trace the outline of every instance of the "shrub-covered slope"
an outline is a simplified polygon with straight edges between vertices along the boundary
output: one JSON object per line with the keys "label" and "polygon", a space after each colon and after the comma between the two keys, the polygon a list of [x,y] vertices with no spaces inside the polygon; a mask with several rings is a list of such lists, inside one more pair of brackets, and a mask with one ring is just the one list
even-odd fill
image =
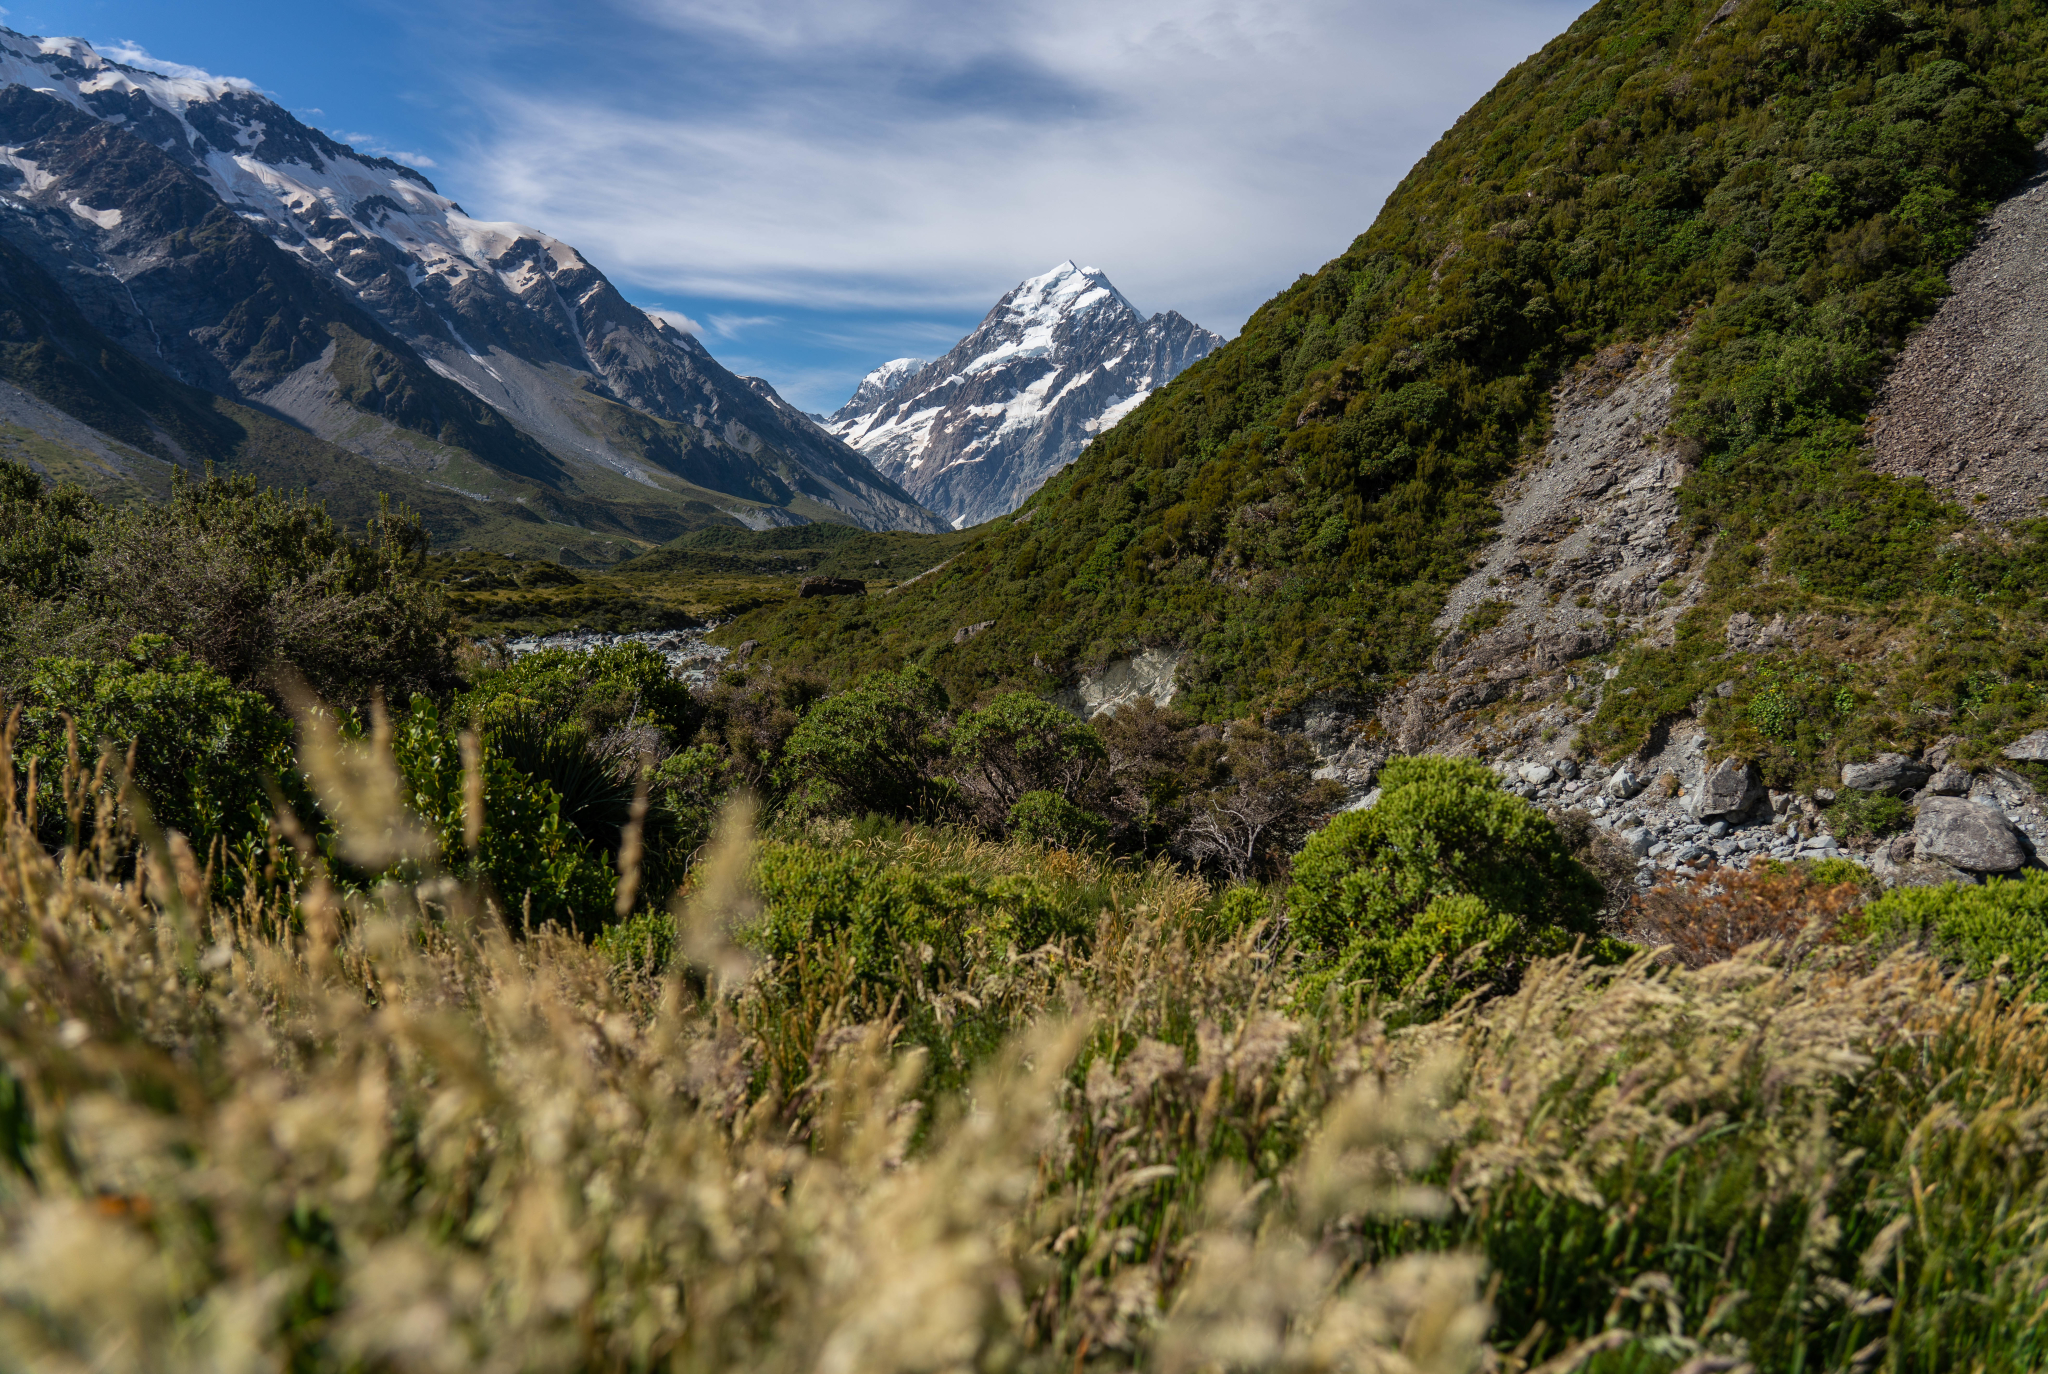
{"label": "shrub-covered slope", "polygon": [[[1872,3],[1653,3],[1607,0],[1507,77],[1431,150],[1348,251],[1259,309],[1238,338],[1155,395],[1015,515],[992,523],[944,572],[882,604],[805,603],[756,614],[728,632],[839,671],[920,655],[959,692],[1010,682],[1040,688],[1143,644],[1181,644],[1180,702],[1216,717],[1332,691],[1364,695],[1427,659],[1433,614],[1495,518],[1489,491],[1544,435],[1546,392],[1561,367],[1610,340],[1685,331],[1676,424],[1698,469],[1683,494],[1694,532],[1749,553],[1722,580],[1775,573],[1868,607],[1926,590],[1937,542],[1965,518],[1912,485],[1871,475],[1861,456],[1860,425],[1888,358],[1945,293],[1944,269],[1968,247],[1975,222],[2024,172],[2048,116],[2048,16],[2014,0],[1931,5],[1907,14]],[[956,627],[994,620],[993,631],[953,644]],[[1996,583],[2029,577],[2002,563],[1984,574]]]}

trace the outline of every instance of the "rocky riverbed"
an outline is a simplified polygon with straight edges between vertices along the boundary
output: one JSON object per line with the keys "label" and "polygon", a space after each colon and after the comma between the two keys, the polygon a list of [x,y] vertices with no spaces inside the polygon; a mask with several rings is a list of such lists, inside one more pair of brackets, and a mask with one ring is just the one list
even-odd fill
{"label": "rocky riverbed", "polygon": [[528,636],[506,642],[505,649],[514,659],[549,649],[563,649],[585,654],[612,645],[631,643],[645,644],[667,660],[672,674],[695,687],[707,685],[731,651],[708,642],[703,635],[715,625],[699,629],[669,630],[618,634],[580,631],[566,631],[543,636]]}
{"label": "rocky riverbed", "polygon": [[1861,844],[1837,832],[1836,789],[1818,788],[1806,794],[1768,790],[1740,759],[1709,760],[1698,735],[1676,736],[1650,758],[1618,769],[1585,771],[1569,757],[1497,760],[1492,765],[1510,791],[1542,806],[1585,811],[1635,855],[1639,888],[1719,868],[1746,870],[1763,859],[1844,858],[1868,868],[1887,885],[1971,882],[2040,865],[2042,848],[2048,845],[2048,804],[2022,774],[2001,764],[1975,771],[1950,762],[1937,747],[1921,758],[1894,754],[1844,768],[1844,783],[1895,795],[1912,805],[1910,830]]}

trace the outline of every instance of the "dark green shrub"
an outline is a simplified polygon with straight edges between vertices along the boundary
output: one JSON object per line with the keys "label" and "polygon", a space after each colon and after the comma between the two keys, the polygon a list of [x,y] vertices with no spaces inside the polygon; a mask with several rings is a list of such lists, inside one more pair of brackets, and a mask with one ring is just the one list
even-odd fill
{"label": "dark green shrub", "polygon": [[1382,799],[1370,809],[1342,814],[1312,837],[1295,861],[1287,905],[1296,936],[1327,960],[1340,960],[1346,975],[1393,992],[1437,954],[1455,958],[1483,940],[1488,943],[1483,958],[1466,971],[1473,980],[1511,981],[1529,960],[1568,949],[1580,937],[1595,938],[1604,894],[1600,881],[1572,858],[1555,825],[1534,807],[1502,791],[1492,771],[1471,760],[1419,757],[1391,760],[1381,772]]}
{"label": "dark green shrub", "polygon": [[1990,879],[1980,886],[1901,887],[1887,893],[1864,909],[1864,928],[1879,938],[1909,940],[1927,945],[1938,957],[1976,979],[1990,977],[2005,960],[2004,973],[2021,985],[2032,984],[2048,973],[2048,872],[2029,871],[2010,879]]}
{"label": "dark green shrub", "polygon": [[[454,685],[448,618],[438,590],[425,580],[426,529],[411,514],[384,512],[359,538],[351,536],[314,503],[259,489],[251,478],[187,481],[179,473],[169,502],[130,509],[101,505],[66,487],[45,494],[37,484],[12,476],[0,494],[0,580],[21,598],[0,607],[0,647],[56,649],[64,656],[114,663],[137,633],[164,634],[175,648],[240,687],[276,691],[282,675],[296,676],[329,702],[362,703],[378,688],[393,700]],[[0,686],[19,686],[9,669],[33,656],[0,656]]]}
{"label": "dark green shrub", "polygon": [[1055,847],[1081,850],[1102,848],[1107,845],[1111,827],[1106,819],[1069,801],[1056,791],[1031,791],[1021,796],[1008,812],[1008,827],[1014,837]]}
{"label": "dark green shrub", "polygon": [[1018,692],[1007,692],[961,718],[950,737],[956,772],[977,790],[985,789],[995,811],[1006,812],[1027,793],[1048,792],[1069,800],[1080,800],[1101,777],[1107,758],[1102,741],[1090,727],[1047,700]]}
{"label": "dark green shrub", "polygon": [[1841,789],[1828,812],[1831,833],[1862,842],[1898,833],[1906,828],[1910,820],[1909,807],[1897,797],[1851,789]]}
{"label": "dark green shrub", "polygon": [[613,918],[615,878],[609,854],[593,846],[567,819],[560,797],[545,780],[535,778],[485,745],[483,758],[484,814],[478,845],[472,853],[466,842],[463,765],[458,734],[426,701],[416,701],[412,710],[393,727],[393,753],[406,787],[406,801],[437,837],[442,867],[495,893],[512,929],[553,920],[573,930],[594,934]]}
{"label": "dark green shrub", "polygon": [[854,688],[816,703],[797,725],[787,740],[777,778],[800,808],[814,813],[855,814],[869,811],[896,816],[927,814],[943,809],[947,791],[936,785],[935,770],[947,756],[944,713],[948,703],[943,687],[923,668],[909,665],[896,674],[873,673]]}
{"label": "dark green shrub", "polygon": [[664,657],[645,645],[631,642],[598,647],[586,653],[556,647],[521,657],[504,667],[484,673],[454,704],[454,719],[475,719],[487,728],[512,720],[550,735],[578,734],[594,743],[632,727],[653,726],[680,742],[694,731],[701,714],[686,684],[672,674]]}
{"label": "dark green shrub", "polygon": [[1197,863],[1237,882],[1276,875],[1312,828],[1343,798],[1343,788],[1334,781],[1314,778],[1319,762],[1310,744],[1300,735],[1271,731],[1249,721],[1239,721],[1222,734],[1196,741],[1188,753],[1189,817],[1174,841],[1177,848]]}
{"label": "dark green shrub", "polygon": [[43,815],[53,817],[59,804],[57,782],[67,758],[66,716],[75,724],[81,763],[89,772],[97,762],[103,741],[114,748],[117,766],[134,750],[135,783],[161,826],[184,833],[201,854],[216,837],[234,844],[267,830],[270,798],[265,783],[288,784],[293,777],[292,726],[257,693],[242,689],[175,649],[166,635],[137,635],[122,659],[105,663],[75,658],[43,658],[33,664],[28,675],[27,737],[18,748],[17,771],[30,759],[38,760]]}

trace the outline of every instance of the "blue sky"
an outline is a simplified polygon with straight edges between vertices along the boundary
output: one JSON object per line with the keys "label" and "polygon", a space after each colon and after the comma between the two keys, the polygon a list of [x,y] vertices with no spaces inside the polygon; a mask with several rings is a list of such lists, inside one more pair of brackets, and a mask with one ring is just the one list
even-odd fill
{"label": "blue sky", "polygon": [[1428,145],[1506,70],[1572,21],[1578,0],[489,0],[283,0],[265,5],[218,0],[27,0],[0,11],[18,32],[68,36],[252,81],[305,119],[357,146],[412,162],[477,217],[522,221],[576,245],[636,302],[685,315],[721,362],[766,378],[806,409],[835,409],[869,367],[901,355],[936,356],[969,330],[1007,288],[1067,257],[1102,269],[1142,311],[1173,309],[1227,335],[1281,286],[1340,252]]}

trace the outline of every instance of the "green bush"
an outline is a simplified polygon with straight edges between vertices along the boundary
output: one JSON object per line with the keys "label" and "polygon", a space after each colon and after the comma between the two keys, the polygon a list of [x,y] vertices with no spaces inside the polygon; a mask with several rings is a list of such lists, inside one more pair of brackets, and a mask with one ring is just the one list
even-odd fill
{"label": "green bush", "polygon": [[936,784],[934,772],[947,755],[944,713],[948,704],[946,693],[930,673],[913,664],[894,674],[872,673],[856,687],[818,702],[797,724],[784,747],[778,779],[802,810],[845,815],[870,811],[895,816],[926,814],[942,809],[946,792]]}
{"label": "green bush", "polygon": [[984,707],[963,716],[952,733],[951,744],[956,770],[987,790],[998,810],[1007,811],[1027,793],[1048,792],[1076,801],[1107,765],[1103,743],[1092,728],[1049,701],[1020,692],[1004,692]]}
{"label": "green bush", "polygon": [[1906,828],[1911,820],[1908,805],[1895,796],[1843,788],[1828,811],[1831,833],[1866,841],[1898,833]]}
{"label": "green bush", "polygon": [[1534,807],[1502,791],[1492,771],[1471,760],[1419,757],[1391,760],[1379,776],[1384,795],[1373,808],[1341,814],[1311,838],[1295,861],[1287,908],[1296,936],[1326,961],[1335,961],[1351,977],[1392,992],[1436,955],[1458,956],[1483,939],[1487,952],[1466,972],[1491,982],[1512,981],[1527,960],[1568,949],[1578,937],[1598,937],[1596,919],[1604,900],[1603,886],[1570,853],[1555,825]]}
{"label": "green bush", "polygon": [[330,701],[361,704],[378,688],[392,699],[450,688],[455,682],[447,613],[438,590],[425,579],[426,529],[410,514],[385,511],[358,538],[337,525],[318,504],[260,489],[251,478],[188,480],[178,473],[170,501],[136,508],[104,506],[71,487],[46,493],[33,474],[0,459],[0,587],[16,594],[0,598],[0,687],[19,689],[15,671],[39,653],[116,663],[137,633],[164,634],[175,648],[239,687],[275,691],[288,674]]}
{"label": "green bush", "polygon": [[266,832],[270,805],[266,783],[289,786],[294,778],[290,724],[256,692],[244,690],[175,649],[166,635],[140,635],[130,641],[125,658],[105,664],[77,658],[43,658],[30,667],[25,718],[28,730],[16,761],[17,769],[36,759],[41,780],[41,809],[46,821],[58,815],[58,777],[67,759],[66,716],[75,724],[80,762],[88,772],[97,764],[102,741],[115,749],[117,769],[133,748],[136,784],[160,826],[183,833],[201,854],[216,837],[233,845]]}
{"label": "green bush", "polygon": [[1017,838],[1067,849],[1101,849],[1107,846],[1111,828],[1108,821],[1096,813],[1075,805],[1057,792],[1033,791],[1022,795],[1009,810],[1008,823],[1011,834]]}
{"label": "green bush", "polygon": [[1992,879],[1979,886],[1904,887],[1893,889],[1864,909],[1866,931],[1881,938],[1908,940],[1928,946],[1938,957],[1976,979],[1990,977],[2005,960],[2004,972],[2019,984],[2032,984],[2048,973],[2048,872],[2030,871],[2012,879]]}
{"label": "green bush", "polygon": [[512,929],[553,921],[586,934],[596,932],[612,919],[616,878],[608,854],[592,845],[566,818],[560,797],[546,781],[534,778],[485,745],[482,761],[484,786],[483,823],[475,851],[466,842],[463,766],[458,735],[423,699],[393,728],[393,754],[406,786],[406,801],[437,837],[443,868],[494,893]]}
{"label": "green bush", "polygon": [[1061,898],[1030,877],[1012,875],[982,876],[959,870],[885,860],[864,849],[834,852],[803,844],[764,845],[754,870],[754,883],[764,904],[763,914],[744,938],[788,968],[807,956],[826,956],[843,945],[863,981],[896,982],[898,967],[923,968],[934,962],[958,971],[970,934],[1028,951],[1060,938],[1080,939],[1093,930],[1097,908]]}
{"label": "green bush", "polygon": [[601,740],[614,732],[638,726],[653,726],[682,741],[693,732],[701,715],[687,685],[672,674],[664,657],[645,645],[631,642],[603,646],[584,653],[555,647],[522,657],[504,667],[484,673],[454,704],[452,717],[467,722],[473,718],[487,728],[510,721],[539,726],[546,734]]}

